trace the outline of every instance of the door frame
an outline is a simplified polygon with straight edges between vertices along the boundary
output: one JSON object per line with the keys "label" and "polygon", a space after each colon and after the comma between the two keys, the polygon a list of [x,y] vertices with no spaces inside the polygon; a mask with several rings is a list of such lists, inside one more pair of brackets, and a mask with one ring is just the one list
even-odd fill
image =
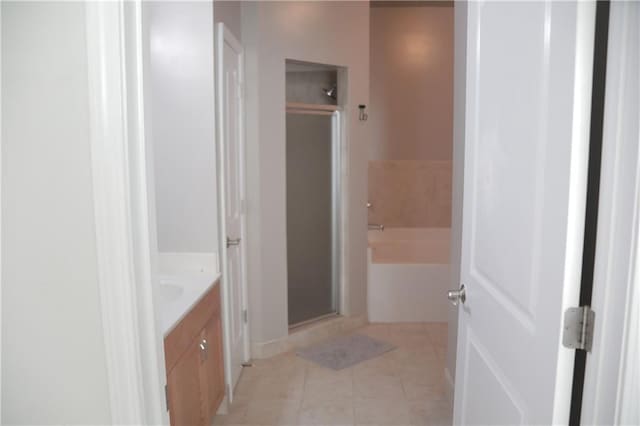
{"label": "door frame", "polygon": [[[332,297],[332,307],[333,311],[295,324],[288,324],[289,334],[300,327],[328,318],[338,315],[343,315],[345,309],[343,296],[346,292],[346,286],[344,277],[345,241],[343,229],[345,221],[344,214],[345,175],[343,167],[345,154],[343,140],[343,126],[344,108],[340,105],[330,106],[313,104],[297,103],[287,103],[285,110],[285,119],[287,114],[312,115],[318,115],[329,116],[331,121],[331,198],[333,206],[331,214],[331,241],[332,253],[331,257],[332,269],[331,281]],[[288,292],[287,294],[287,306],[288,304]]]}
{"label": "door frame", "polygon": [[[225,159],[224,122],[224,107],[222,97],[218,96],[223,86],[223,76],[217,72],[215,79],[214,97],[216,98],[216,130],[218,201],[218,215],[219,255],[221,270],[221,279],[225,373],[226,397],[229,403],[233,401],[232,365],[231,349],[230,284],[227,279],[228,264],[227,259],[226,232],[226,211],[225,198],[226,190],[224,157]],[[247,249],[246,176],[244,114],[244,51],[242,45],[224,24],[220,22],[215,25],[215,45],[214,60],[216,72],[224,49],[224,44],[228,43],[240,57],[239,77],[241,96],[239,102],[240,113],[239,118],[240,127],[239,142],[239,149],[241,161],[240,174],[241,178],[239,187],[242,209],[240,244],[241,256],[242,280],[241,284],[243,311],[247,313],[246,321],[243,322],[244,348],[243,360],[247,361],[251,358],[250,347],[250,314],[248,304],[247,262]]]}
{"label": "door frame", "polygon": [[[2,222],[2,178],[3,174],[2,171],[2,139],[0,136],[0,283],[1,283],[2,279]],[[2,383],[2,307],[2,285],[0,284],[0,383]],[[2,386],[0,385],[0,422],[2,421]],[[2,129],[2,106],[0,101],[0,129]],[[2,8],[0,4],[0,27],[1,29],[2,17]],[[2,99],[2,88],[0,83],[0,99]],[[0,80],[1,82],[2,71],[0,65]]]}
{"label": "door frame", "polygon": [[[162,340],[155,324],[151,275],[151,251],[148,244],[149,230],[148,201],[146,197],[147,161],[144,155],[145,147],[143,84],[142,0],[119,0],[112,2],[90,2],[86,4],[87,30],[88,71],[90,93],[90,139],[92,155],[94,201],[98,207],[108,200],[109,211],[117,212],[117,216],[101,214],[99,209],[95,210],[99,283],[111,413],[113,423],[130,424],[169,424],[164,404],[164,366],[162,362]],[[635,212],[634,254],[629,261],[631,273],[625,283],[628,287],[637,289],[626,302],[631,306],[640,304],[640,295],[637,288],[640,277],[640,213]],[[638,356],[638,347],[634,346],[633,329],[627,326],[623,342],[625,368],[631,367]],[[595,339],[604,339],[620,327],[619,323],[602,329]],[[635,162],[636,176],[640,176],[640,158],[624,159]],[[638,192],[625,192],[630,196],[617,199],[624,202],[638,196]],[[624,385],[624,375],[618,375],[618,389]],[[584,422],[589,421],[588,413],[583,413]],[[640,192],[640,178],[635,190]],[[587,379],[586,395],[590,387]],[[615,305],[609,298],[608,303]]]}
{"label": "door frame", "polygon": [[[587,354],[582,401],[581,417],[583,424],[629,424],[634,415],[630,402],[640,399],[640,394],[624,394],[640,387],[640,371],[636,363],[640,355],[638,335],[640,331],[638,307],[640,303],[640,179],[640,150],[637,145],[640,134],[637,123],[640,116],[640,83],[631,91],[627,85],[640,68],[637,40],[640,32],[630,21],[640,14],[638,4],[611,2],[605,100],[599,213],[594,271],[592,308],[595,313],[595,324],[593,350]],[[620,348],[619,354],[604,348]],[[630,9],[636,7],[635,16]]]}
{"label": "door frame", "polygon": [[111,417],[114,424],[168,424],[169,420],[165,405],[164,387],[166,382],[162,332],[157,328],[153,298],[151,232],[149,214],[148,183],[145,130],[143,65],[145,44],[142,18],[143,0],[119,0],[111,2],[90,2],[86,4],[86,25],[89,97],[91,159],[99,293],[106,360],[106,370]]}

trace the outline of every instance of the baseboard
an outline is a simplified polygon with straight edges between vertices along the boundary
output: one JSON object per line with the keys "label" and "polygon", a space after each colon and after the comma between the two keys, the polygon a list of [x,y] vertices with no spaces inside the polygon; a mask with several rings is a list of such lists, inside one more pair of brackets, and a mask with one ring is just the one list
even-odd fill
{"label": "baseboard", "polygon": [[367,324],[367,318],[365,314],[360,316],[350,317],[337,316],[291,330],[290,334],[282,338],[266,342],[252,342],[251,349],[252,358],[257,359],[267,358],[315,343],[331,337],[337,336],[354,330]]}
{"label": "baseboard", "polygon": [[449,370],[446,366],[444,372],[445,379],[446,391],[445,389],[447,399],[452,405],[454,401],[454,388],[455,390],[454,380],[451,375]]}
{"label": "baseboard", "polygon": [[224,398],[217,410],[216,415],[227,415],[230,411],[230,407],[231,405],[227,394],[225,394]]}

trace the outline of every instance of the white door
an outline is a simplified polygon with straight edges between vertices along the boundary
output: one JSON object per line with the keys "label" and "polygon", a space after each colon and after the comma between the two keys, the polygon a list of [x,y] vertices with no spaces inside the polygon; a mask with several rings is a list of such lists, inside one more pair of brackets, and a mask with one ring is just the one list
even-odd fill
{"label": "white door", "polygon": [[563,311],[570,304],[576,304],[578,299],[582,249],[595,11],[595,3],[543,2],[468,2],[464,192],[461,277],[466,293],[466,302],[460,305],[454,416],[454,424],[539,424],[568,423],[574,351],[563,347],[561,341]]}
{"label": "white door", "polygon": [[223,222],[221,238],[227,240],[223,245],[222,262],[222,270],[225,293],[225,315],[226,341],[225,356],[227,360],[227,381],[233,388],[239,379],[243,364],[248,358],[248,343],[246,309],[247,304],[245,274],[245,233],[243,204],[244,196],[243,108],[242,95],[243,73],[243,54],[241,45],[223,25],[219,24],[217,30],[217,44],[216,59],[218,108],[218,126],[221,186],[222,190],[221,201]]}

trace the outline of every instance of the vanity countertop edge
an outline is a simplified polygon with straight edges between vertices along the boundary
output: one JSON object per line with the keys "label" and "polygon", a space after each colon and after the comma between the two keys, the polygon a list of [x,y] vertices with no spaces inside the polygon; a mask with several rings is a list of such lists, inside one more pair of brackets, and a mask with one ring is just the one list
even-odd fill
{"label": "vanity countertop edge", "polygon": [[173,300],[168,301],[164,300],[159,300],[161,329],[163,337],[166,338],[180,321],[198,304],[207,293],[217,285],[220,285],[221,274],[218,272],[211,272],[209,273],[160,275],[160,281],[163,282],[169,281],[182,287],[183,291],[181,295]]}

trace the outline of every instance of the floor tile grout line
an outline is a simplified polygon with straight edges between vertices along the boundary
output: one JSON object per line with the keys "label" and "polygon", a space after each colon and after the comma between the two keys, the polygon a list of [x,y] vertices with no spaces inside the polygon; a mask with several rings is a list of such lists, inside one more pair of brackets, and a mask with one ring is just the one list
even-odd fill
{"label": "floor tile grout line", "polygon": [[[387,357],[381,363],[385,374],[377,376],[383,380],[394,377],[393,381],[399,384],[395,393],[406,407],[410,407],[414,402],[408,398],[407,383],[400,367],[402,364],[402,358]],[[397,345],[399,349],[404,349],[410,353],[416,350],[415,342],[411,341],[416,334],[415,324],[412,324],[403,330],[402,325],[399,326],[393,325],[385,327],[387,337],[390,341],[392,335],[403,334],[406,339],[401,336],[393,343]],[[429,364],[436,363],[438,366],[440,360],[436,348],[435,341],[432,337],[435,333],[424,333],[424,324],[417,335],[426,340],[425,345],[419,344],[420,349],[426,356],[425,362]],[[311,372],[310,364],[301,363],[303,367],[301,380],[302,388],[302,393],[295,403],[298,408],[294,417],[300,423],[303,404],[308,393],[311,380]],[[351,388],[350,399],[351,413],[354,418],[354,422],[357,418],[356,402],[356,369],[350,369],[348,374],[349,380],[345,383],[351,383]],[[375,375],[377,366],[372,368],[363,370],[363,378],[371,374]],[[283,363],[277,360],[262,366],[268,368],[271,366],[281,366]],[[415,368],[419,368],[424,365],[421,359],[416,359]],[[380,327],[373,337],[379,337]],[[366,334],[367,328],[363,327],[360,331]],[[258,379],[265,376],[258,375]],[[431,364],[429,368],[434,368]],[[320,390],[321,395],[324,392]],[[287,379],[292,378],[288,376]]]}

